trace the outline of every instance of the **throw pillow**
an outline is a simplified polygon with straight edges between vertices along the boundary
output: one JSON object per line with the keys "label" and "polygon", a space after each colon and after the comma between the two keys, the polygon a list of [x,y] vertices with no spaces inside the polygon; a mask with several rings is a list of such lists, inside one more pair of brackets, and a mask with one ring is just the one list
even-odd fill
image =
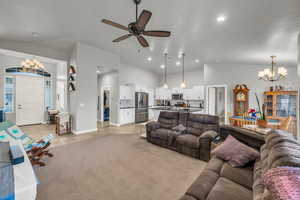
{"label": "throw pillow", "polygon": [[252,148],[240,142],[236,139],[230,135],[229,135],[223,143],[213,150],[212,154],[226,161],[233,167],[242,167],[244,166],[251,161],[256,160],[260,156],[259,152]]}
{"label": "throw pillow", "polygon": [[272,196],[274,200],[299,200],[300,198],[300,168],[284,167],[279,167],[277,168],[273,168],[268,171],[263,177],[263,180],[266,187],[271,193]]}
{"label": "throw pillow", "polygon": [[7,129],[8,134],[10,135],[15,139],[21,139],[26,136],[24,134],[22,131],[19,127],[15,125],[16,126],[13,126]]}

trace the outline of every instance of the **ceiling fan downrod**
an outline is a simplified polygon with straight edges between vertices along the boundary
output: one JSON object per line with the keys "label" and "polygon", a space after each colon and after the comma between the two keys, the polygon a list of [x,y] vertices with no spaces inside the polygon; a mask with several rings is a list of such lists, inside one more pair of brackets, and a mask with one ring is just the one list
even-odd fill
{"label": "ceiling fan downrod", "polygon": [[136,5],[136,23],[138,20],[138,6],[141,2],[141,0],[133,0]]}

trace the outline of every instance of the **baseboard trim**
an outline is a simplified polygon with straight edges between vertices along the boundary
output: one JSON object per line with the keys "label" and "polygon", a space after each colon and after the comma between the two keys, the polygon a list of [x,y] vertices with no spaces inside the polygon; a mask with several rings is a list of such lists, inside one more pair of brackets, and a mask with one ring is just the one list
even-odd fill
{"label": "baseboard trim", "polygon": [[72,130],[73,134],[77,135],[86,134],[84,133],[89,133],[93,132],[98,131],[98,128],[94,129],[80,131],[73,131]]}
{"label": "baseboard trim", "polygon": [[110,125],[120,127],[121,125],[122,124],[118,124],[110,122]]}

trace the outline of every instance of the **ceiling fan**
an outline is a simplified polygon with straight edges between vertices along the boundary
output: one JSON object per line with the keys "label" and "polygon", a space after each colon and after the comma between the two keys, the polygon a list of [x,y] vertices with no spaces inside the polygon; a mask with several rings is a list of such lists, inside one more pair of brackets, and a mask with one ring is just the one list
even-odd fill
{"label": "ceiling fan", "polygon": [[155,31],[157,30],[151,31],[145,31],[146,26],[151,18],[152,14],[151,12],[147,10],[143,10],[139,17],[138,16],[138,6],[141,2],[141,0],[133,0],[136,6],[136,21],[129,24],[127,27],[109,20],[105,19],[102,20],[103,23],[110,25],[115,27],[129,32],[129,34],[124,35],[112,41],[115,42],[119,42],[129,38],[133,36],[135,36],[139,42],[144,48],[149,47],[149,43],[147,41],[143,36],[162,37],[169,37],[172,33],[168,31]]}

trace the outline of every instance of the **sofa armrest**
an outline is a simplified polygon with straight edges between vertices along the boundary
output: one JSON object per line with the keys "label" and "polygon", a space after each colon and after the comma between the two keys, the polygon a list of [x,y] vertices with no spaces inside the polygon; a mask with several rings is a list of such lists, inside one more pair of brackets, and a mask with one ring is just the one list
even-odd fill
{"label": "sofa armrest", "polygon": [[199,146],[200,160],[209,161],[210,159],[211,147],[211,143],[218,135],[219,137],[219,133],[218,133],[214,131],[210,130],[205,132],[200,136],[199,137]]}
{"label": "sofa armrest", "polygon": [[149,141],[151,137],[151,132],[155,130],[160,128],[160,124],[157,122],[150,122],[146,124],[146,132],[147,140]]}
{"label": "sofa armrest", "polygon": [[211,141],[217,137],[218,136],[220,135],[216,132],[211,130],[209,131],[207,131],[202,134],[199,138],[200,140],[203,139],[209,139]]}

